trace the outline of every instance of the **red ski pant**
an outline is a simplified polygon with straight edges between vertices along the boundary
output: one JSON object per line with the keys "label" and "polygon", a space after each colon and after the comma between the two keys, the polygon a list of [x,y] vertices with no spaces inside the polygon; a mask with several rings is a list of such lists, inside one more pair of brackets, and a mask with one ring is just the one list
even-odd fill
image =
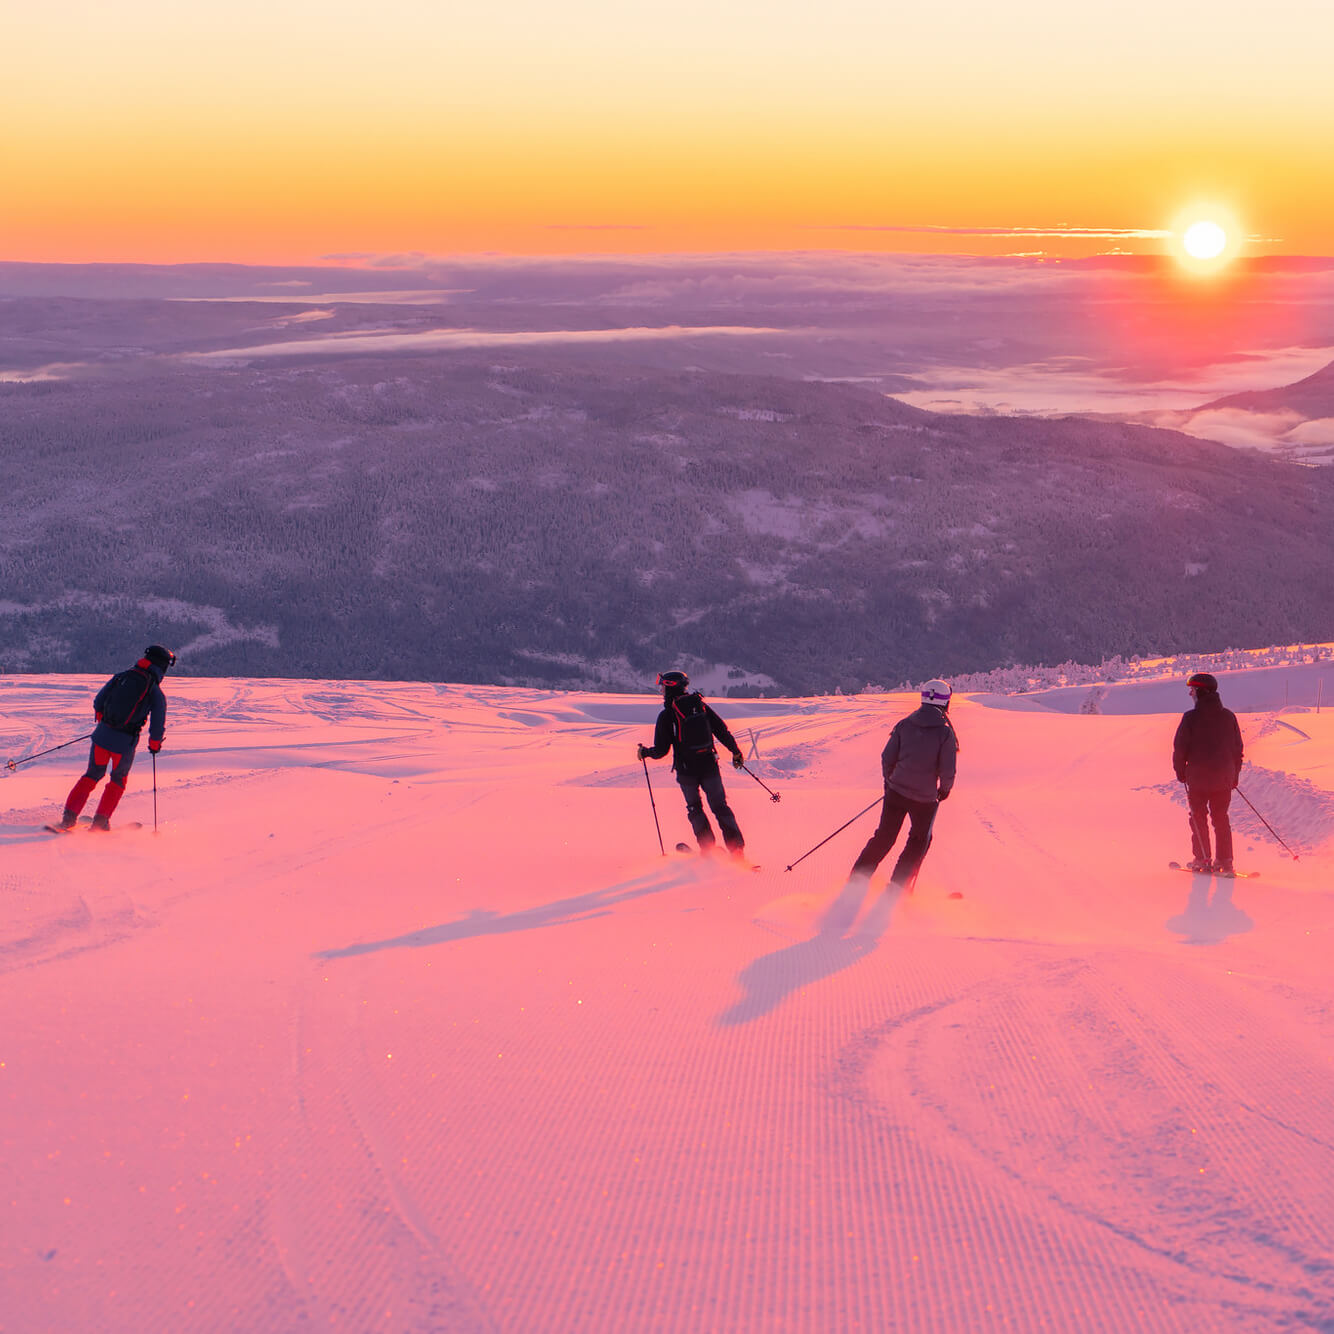
{"label": "red ski pant", "polygon": [[124,753],[112,751],[95,744],[91,747],[88,768],[73,786],[66,800],[66,810],[76,814],[81,811],[97,784],[106,773],[108,765],[112,766],[108,784],[99,803],[97,814],[110,817],[124,792],[129,771],[133,762],[135,751],[133,745]]}

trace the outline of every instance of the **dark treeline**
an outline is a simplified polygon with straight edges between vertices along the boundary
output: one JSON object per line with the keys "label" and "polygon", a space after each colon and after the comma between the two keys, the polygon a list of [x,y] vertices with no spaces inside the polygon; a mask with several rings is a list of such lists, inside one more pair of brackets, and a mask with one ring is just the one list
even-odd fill
{"label": "dark treeline", "polygon": [[[1147,428],[1090,421],[936,416],[853,387],[720,374],[594,373],[552,353],[503,368],[473,355],[177,370],[145,378],[0,385],[0,482],[7,500],[0,538],[0,663],[11,670],[101,671],[126,642],[173,634],[179,644],[226,623],[255,633],[221,634],[180,666],[195,673],[426,679],[564,686],[639,686],[665,663],[716,663],[771,676],[785,693],[843,690],[1002,666],[1324,638],[1334,635],[1334,475]],[[176,599],[184,608],[135,619],[143,599]]]}

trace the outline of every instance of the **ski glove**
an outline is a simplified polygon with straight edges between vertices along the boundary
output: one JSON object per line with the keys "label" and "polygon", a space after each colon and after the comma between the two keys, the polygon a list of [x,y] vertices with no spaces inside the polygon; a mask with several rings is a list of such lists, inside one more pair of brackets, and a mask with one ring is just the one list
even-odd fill
{"label": "ski glove", "polygon": [[155,754],[159,752],[162,746],[162,739],[150,739],[148,746],[149,751]]}
{"label": "ski glove", "polygon": [[732,758],[733,767],[739,771],[744,768],[744,755],[740,752],[734,752]]}
{"label": "ski glove", "polygon": [[942,802],[948,799],[949,796],[952,789],[948,788],[938,790],[938,802]]}
{"label": "ski glove", "polygon": [[637,745],[636,750],[637,758],[642,761],[646,759],[648,755],[648,748],[641,743]]}
{"label": "ski glove", "polygon": [[95,710],[95,720],[100,723],[103,716],[102,711],[98,710]]}

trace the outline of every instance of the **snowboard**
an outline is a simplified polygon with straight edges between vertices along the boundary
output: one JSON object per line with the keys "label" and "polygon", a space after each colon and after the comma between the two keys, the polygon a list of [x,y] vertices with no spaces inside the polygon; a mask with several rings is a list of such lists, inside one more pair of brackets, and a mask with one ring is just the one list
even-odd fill
{"label": "snowboard", "polygon": [[1235,871],[1231,873],[1220,871],[1192,871],[1188,866],[1171,860],[1168,864],[1169,869],[1200,875],[1216,875],[1223,878],[1248,879],[1259,878],[1260,873],[1255,871],[1248,872],[1242,871]]}

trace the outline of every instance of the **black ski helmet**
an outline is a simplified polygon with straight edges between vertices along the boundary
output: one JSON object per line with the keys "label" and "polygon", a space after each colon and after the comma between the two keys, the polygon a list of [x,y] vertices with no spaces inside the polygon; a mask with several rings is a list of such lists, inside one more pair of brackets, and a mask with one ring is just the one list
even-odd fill
{"label": "black ski helmet", "polygon": [[687,691],[690,683],[687,674],[681,671],[669,671],[664,673],[660,673],[657,679],[657,684],[663,689],[664,693],[670,695],[683,693]]}
{"label": "black ski helmet", "polygon": [[1217,692],[1219,687],[1216,677],[1208,673],[1196,673],[1189,677],[1187,684],[1189,688],[1204,691]]}
{"label": "black ski helmet", "polygon": [[158,644],[149,646],[145,651],[144,656],[149,663],[160,668],[164,672],[176,663],[176,656],[174,652]]}

